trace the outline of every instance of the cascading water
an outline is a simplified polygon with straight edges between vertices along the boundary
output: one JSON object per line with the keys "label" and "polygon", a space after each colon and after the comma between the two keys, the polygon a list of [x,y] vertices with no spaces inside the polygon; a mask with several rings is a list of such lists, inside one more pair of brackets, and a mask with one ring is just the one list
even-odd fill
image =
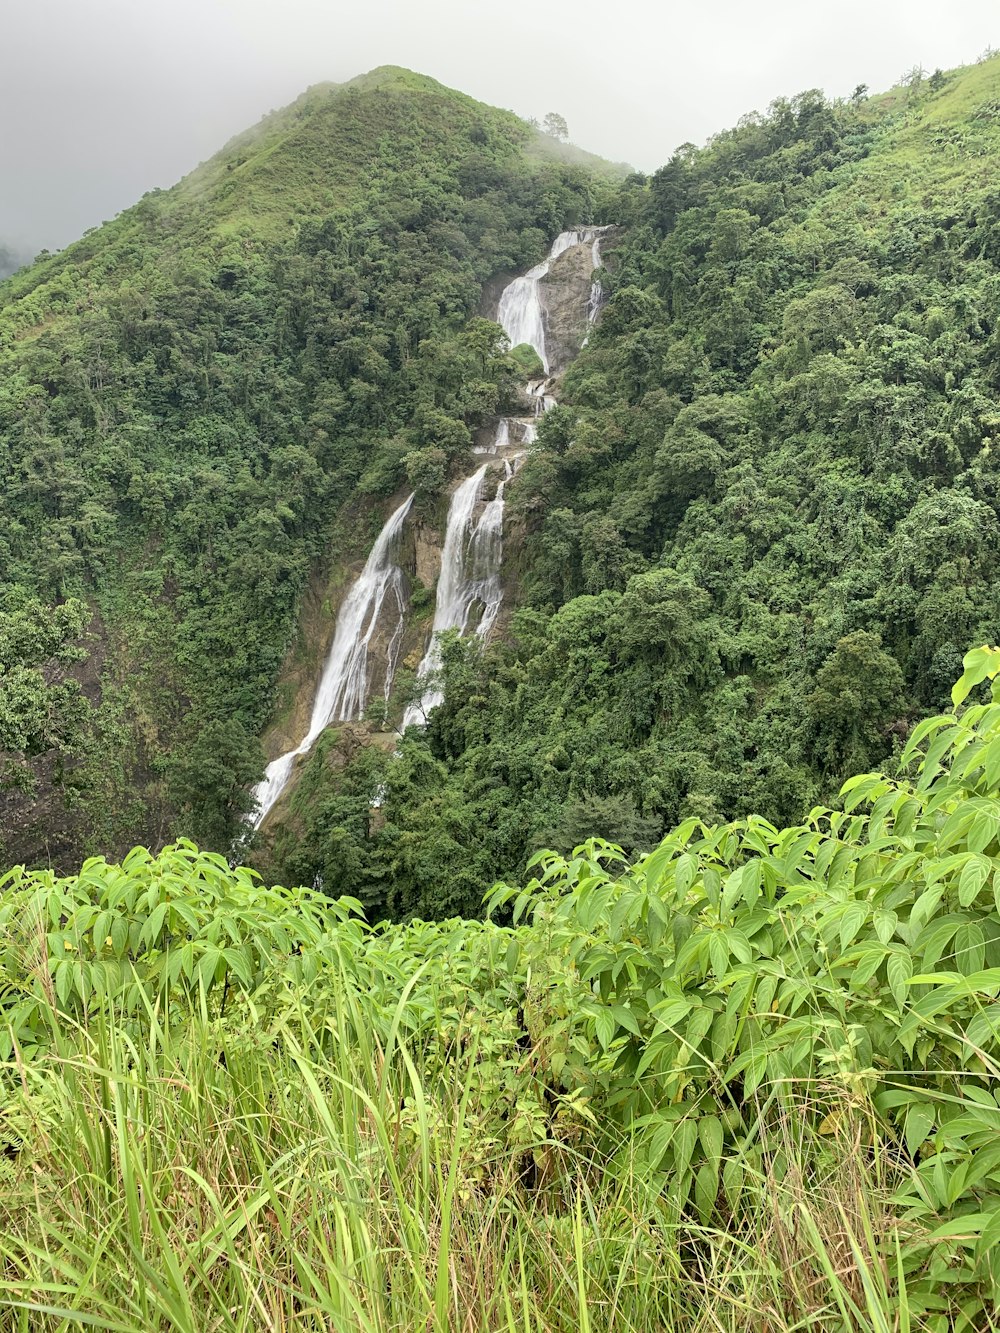
{"label": "cascading water", "polygon": [[[499,482],[494,499],[485,504],[477,521],[474,516],[489,463],[484,465],[456,489],[450,505],[437,594],[431,642],[417,672],[420,679],[431,675],[441,667],[439,635],[447,629],[466,630],[473,606],[481,607],[476,633],[485,640],[494,626],[502,603],[501,564],[505,488],[522,453],[505,456],[505,478]],[[540,357],[546,374],[526,386],[535,419],[500,418],[492,443],[476,451],[494,456],[511,446],[511,426],[517,427],[522,445],[537,441],[537,419],[556,403],[548,390],[550,365],[546,350],[544,321],[539,286],[556,257],[574,246],[590,243],[594,269],[600,267],[600,241],[604,228],[564,231],[556,238],[546,259],[508,285],[500,297],[497,318],[513,346],[529,343]],[[403,727],[422,723],[444,697],[439,688],[431,687],[404,712]],[[597,282],[589,287],[588,322],[595,320],[603,294]]]}
{"label": "cascading water", "polygon": [[503,596],[501,578],[503,521],[505,504],[504,494],[507,482],[511,479],[523,454],[519,453],[504,458],[504,477],[498,484],[495,498],[485,505],[475,529],[470,547],[472,558],[471,580],[476,598],[484,605],[476,631],[477,635],[484,640],[488,637],[498,616]]}
{"label": "cascading water", "polygon": [[513,280],[503,291],[498,308],[497,321],[508,335],[512,347],[524,344],[532,346],[540,358],[547,377],[551,368],[546,351],[544,322],[539,287],[540,280],[548,274],[552,262],[565,251],[575,246],[591,242],[596,245],[601,229],[588,228],[581,231],[573,230],[562,232],[556,238],[546,259],[521,276]]}
{"label": "cascading water", "polygon": [[[476,451],[496,456],[503,452],[504,473],[493,499],[483,502],[481,493],[491,463],[487,462],[456,488],[450,504],[438,586],[431,641],[418,670],[419,677],[430,677],[441,665],[439,634],[450,628],[465,633],[477,605],[479,610],[475,633],[485,639],[495,625],[502,601],[501,567],[505,488],[524,452],[509,453],[512,444],[532,445],[537,438],[537,418],[556,404],[550,386],[544,319],[539,284],[556,258],[571,247],[590,243],[594,270],[601,266],[600,245],[605,228],[564,231],[556,238],[546,259],[510,283],[501,295],[497,317],[514,347],[527,342],[538,353],[546,374],[527,386],[534,418],[500,418],[492,443]],[[369,650],[386,608],[397,618],[386,640],[384,692],[388,701],[405,627],[403,574],[393,558],[398,537],[413,502],[412,494],[389,518],[339,612],[333,640],[314,703],[308,732],[300,745],[272,762],[254,793],[257,806],[254,828],[261,824],[290,781],[297,757],[306,753],[329,723],[362,716],[370,687]],[[403,725],[423,724],[430,710],[442,701],[442,691],[432,686],[404,714]],[[595,321],[604,295],[598,282],[591,282],[587,312],[587,323]]]}
{"label": "cascading water", "polygon": [[[494,498],[484,504],[477,518],[476,513],[490,463],[485,463],[454,491],[449,509],[430,645],[418,669],[418,678],[424,678],[439,670],[441,664],[440,635],[449,628],[465,633],[475,606],[481,607],[475,633],[484,640],[493,628],[502,603],[501,562],[505,487],[522,453],[504,458],[505,475],[498,485]],[[404,714],[403,727],[423,724],[432,709],[443,701],[443,692],[433,684]]]}
{"label": "cascading water", "polygon": [[369,649],[385,607],[395,605],[396,622],[387,644],[384,692],[388,700],[404,626],[405,599],[402,572],[393,558],[399,535],[413,501],[413,494],[398,507],[385,524],[363,568],[340,608],[333,639],[313,705],[308,732],[299,746],[269,763],[264,778],[254,791],[257,808],[253,823],[258,828],[285,788],[297,757],[306,753],[330,722],[361,717],[367,700],[369,681]]}
{"label": "cascading water", "polygon": [[[473,516],[489,463],[484,463],[478,470],[458,486],[453,495],[449,508],[430,644],[418,668],[418,678],[423,678],[438,670],[441,664],[439,635],[446,630],[456,628],[463,633],[474,601],[466,571],[473,532]],[[432,687],[424,693],[419,701],[408,706],[404,713],[403,727],[423,723],[430,711],[442,701],[443,693]]]}
{"label": "cascading water", "polygon": [[507,448],[511,444],[510,433],[511,418],[503,417],[498,421],[493,440],[489,445],[473,447],[473,453],[481,454],[496,455],[499,450]]}
{"label": "cascading water", "polygon": [[[594,323],[602,305],[604,295],[602,286],[599,280],[595,279],[591,284],[588,306],[587,320],[589,324]],[[592,266],[595,271],[601,268],[601,246],[602,232],[598,232],[594,237],[592,247]]]}

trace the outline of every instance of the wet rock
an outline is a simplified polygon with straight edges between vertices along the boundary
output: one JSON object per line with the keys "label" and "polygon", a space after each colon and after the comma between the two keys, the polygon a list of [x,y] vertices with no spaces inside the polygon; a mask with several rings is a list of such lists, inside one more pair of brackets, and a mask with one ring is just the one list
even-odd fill
{"label": "wet rock", "polygon": [[546,350],[552,375],[558,375],[578,354],[588,331],[588,313],[593,265],[592,244],[587,243],[570,247],[551,262],[548,274],[539,281],[540,297],[545,325]]}

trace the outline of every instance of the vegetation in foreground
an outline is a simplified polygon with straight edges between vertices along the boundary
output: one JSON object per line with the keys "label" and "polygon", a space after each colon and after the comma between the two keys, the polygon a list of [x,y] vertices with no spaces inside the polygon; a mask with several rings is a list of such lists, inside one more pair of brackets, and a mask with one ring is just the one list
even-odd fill
{"label": "vegetation in foreground", "polygon": [[988,702],[971,702],[1000,671],[1000,648],[969,652],[952,711],[918,726],[903,757],[908,779],[861,775],[846,785],[842,810],[815,809],[802,825],[779,829],[757,816],[715,827],[690,819],[632,865],[615,846],[591,840],[567,859],[545,852],[525,887],[496,886],[489,905],[511,921],[369,926],[352,900],[272,887],[185,842],[155,857],[138,848],[118,867],[93,859],[69,880],[15,869],[0,884],[3,1190],[0,1194],[0,1328],[195,1330],[317,1329],[414,1330],[979,1330],[993,1327],[1000,1206],[1000,681]]}

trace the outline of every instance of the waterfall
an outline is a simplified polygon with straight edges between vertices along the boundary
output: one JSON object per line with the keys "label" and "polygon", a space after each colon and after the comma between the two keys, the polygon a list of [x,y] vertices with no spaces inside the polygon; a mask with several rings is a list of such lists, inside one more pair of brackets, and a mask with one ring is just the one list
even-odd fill
{"label": "waterfall", "polygon": [[413,500],[413,494],[396,509],[385,524],[362,571],[339,609],[333,640],[314,701],[308,732],[299,746],[272,761],[254,792],[257,809],[253,825],[258,828],[285,788],[297,757],[306,753],[330,722],[361,717],[367,700],[369,680],[369,648],[387,602],[389,613],[395,615],[395,624],[386,648],[385,698],[389,696],[404,627],[405,598],[402,573],[394,558],[395,546]]}
{"label": "waterfall", "polygon": [[497,321],[508,335],[512,347],[524,344],[530,344],[540,357],[547,377],[550,367],[546,351],[543,314],[538,283],[546,276],[553,261],[566,250],[574,246],[596,240],[597,230],[591,227],[581,231],[571,230],[562,232],[555,240],[546,259],[512,282],[504,289],[499,302]]}
{"label": "waterfall", "polygon": [[[439,670],[441,665],[440,634],[452,628],[464,634],[474,607],[478,604],[482,608],[475,634],[485,639],[495,623],[502,601],[502,586],[500,578],[505,485],[514,473],[514,457],[504,459],[505,475],[498,485],[495,497],[484,504],[477,520],[476,513],[489,463],[485,463],[455,490],[449,508],[430,644],[418,669],[418,678],[423,678]],[[407,707],[403,720],[403,727],[423,724],[432,709],[443,701],[443,692],[432,684],[417,702]]]}
{"label": "waterfall", "polygon": [[[603,299],[603,289],[600,281],[595,279],[591,285],[588,306],[588,323],[591,324],[595,321],[600,309]],[[601,234],[599,231],[594,237],[592,247],[592,264],[595,271],[601,267]]]}
{"label": "waterfall", "polygon": [[500,576],[502,560],[502,534],[505,503],[504,495],[507,483],[512,478],[523,453],[504,458],[504,477],[498,484],[495,498],[486,504],[476,526],[471,544],[472,559],[471,580],[475,598],[483,603],[483,609],[476,631],[477,635],[485,641],[488,637],[498,616],[503,596],[503,590]]}
{"label": "waterfall", "polygon": [[[494,499],[485,504],[477,522],[473,518],[489,463],[484,465],[457,488],[450,504],[430,644],[418,670],[418,679],[432,674],[441,667],[439,635],[447,629],[466,630],[472,608],[478,603],[482,607],[476,633],[485,640],[495,623],[503,599],[500,577],[505,488],[522,453],[505,457],[505,477],[499,483]],[[550,367],[546,351],[544,323],[539,284],[560,254],[576,245],[591,244],[596,268],[600,265],[599,240],[603,228],[562,231],[553,243],[546,259],[507,285],[500,297],[497,318],[513,346],[531,344],[543,363],[545,376],[526,385],[535,420],[514,420],[521,433],[521,443],[532,444],[537,438],[536,420],[556,403],[548,392]],[[431,687],[404,712],[403,727],[422,723],[443,698],[441,690]],[[511,419],[500,417],[492,444],[476,450],[494,455],[511,445]],[[588,321],[593,318],[601,298],[599,284],[591,283]]]}
{"label": "waterfall", "polygon": [[[441,667],[440,634],[452,628],[464,634],[478,607],[475,633],[485,641],[495,625],[502,604],[501,561],[506,487],[528,447],[537,440],[537,421],[556,401],[551,393],[540,282],[564,250],[590,244],[594,270],[601,266],[600,246],[605,227],[563,231],[554,241],[546,259],[503,289],[496,317],[513,345],[530,344],[540,357],[545,375],[526,385],[532,416],[499,419],[492,442],[474,450],[493,457],[457,487],[450,502],[430,643],[418,669],[418,679],[430,677]],[[253,794],[257,809],[252,826],[259,827],[290,782],[297,758],[307,753],[329,723],[362,717],[371,687],[371,652],[376,633],[384,656],[384,695],[388,702],[405,630],[404,578],[395,558],[395,547],[414,498],[412,494],[387,520],[362,571],[343,601],[315,699],[307,733],[301,743],[269,764]],[[402,726],[422,724],[444,694],[430,683],[419,702],[406,707]],[[503,461],[504,472],[492,499],[484,501],[482,494],[488,469]],[[604,296],[599,282],[590,282],[587,324],[595,320]],[[374,804],[380,804],[384,793],[380,789]]]}
{"label": "waterfall", "polygon": [[493,456],[497,454],[499,450],[507,448],[511,444],[510,433],[510,418],[501,417],[498,421],[493,440],[489,445],[474,447],[472,452],[480,455],[487,454]]}

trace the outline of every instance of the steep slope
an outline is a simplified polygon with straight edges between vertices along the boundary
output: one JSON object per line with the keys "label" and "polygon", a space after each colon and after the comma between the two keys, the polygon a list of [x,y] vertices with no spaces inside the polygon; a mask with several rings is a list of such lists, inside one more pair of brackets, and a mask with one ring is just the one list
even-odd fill
{"label": "steep slope", "polygon": [[[228,845],[263,761],[258,738],[271,712],[275,678],[291,641],[303,589],[317,562],[362,557],[408,473],[426,474],[428,449],[442,459],[440,486],[468,453],[472,434],[512,392],[518,374],[491,326],[472,319],[487,279],[535,263],[561,226],[592,220],[608,184],[580,167],[538,160],[533,134],[522,121],[406,71],[388,68],[340,87],[319,87],[237,140],[171,190],[154,192],[113,222],[0,285],[0,640],[9,645],[0,658],[0,838],[6,859],[47,860],[186,831],[220,848]],[[50,609],[69,598],[85,603],[91,620],[80,677],[86,709],[71,725],[45,725],[66,675],[51,649]],[[28,711],[44,719],[28,736],[16,720]]]}
{"label": "steep slope", "polygon": [[[398,763],[359,755],[331,783],[303,787],[296,841],[273,873],[303,880],[337,874],[353,891],[400,915],[474,911],[483,884],[518,873],[536,846],[569,847],[593,833],[635,850],[652,845],[680,816],[761,816],[787,823],[834,793],[845,774],[893,759],[916,719],[944,707],[967,647],[995,638],[1000,609],[995,553],[1000,532],[1000,383],[996,313],[1000,305],[1000,61],[995,59],[868,102],[831,104],[815,91],[781,101],[699,150],[682,150],[649,180],[627,179],[612,213],[624,226],[614,256],[613,293],[597,331],[566,375],[561,403],[541,423],[538,447],[510,492],[522,605],[509,642],[484,655],[458,644],[447,654],[448,694],[425,736],[409,735]],[[382,791],[377,820],[368,811],[374,787]]]}

